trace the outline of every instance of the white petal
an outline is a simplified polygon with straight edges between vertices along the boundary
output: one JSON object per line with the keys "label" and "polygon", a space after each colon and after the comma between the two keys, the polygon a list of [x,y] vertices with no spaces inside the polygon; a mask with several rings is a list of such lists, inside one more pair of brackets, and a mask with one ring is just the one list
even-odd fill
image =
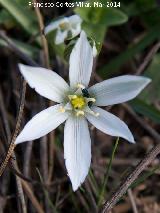
{"label": "white petal", "polygon": [[145,77],[135,76],[129,75],[125,75],[123,76],[117,77],[107,80],[104,81],[100,83],[98,83],[89,88],[89,93],[96,97],[96,105],[99,106],[105,106],[109,105],[116,104],[128,101],[136,97],[144,88],[151,80],[149,78]]}
{"label": "white petal", "polygon": [[82,25],[78,24],[73,28],[73,26],[71,29],[72,37],[74,37],[78,35],[81,31],[81,26]]}
{"label": "white petal", "polygon": [[52,22],[46,27],[44,31],[45,33],[46,34],[54,30],[58,29],[60,24],[65,23],[69,23],[69,21],[67,17],[63,17],[65,18],[62,18],[53,22]]}
{"label": "white petal", "polygon": [[71,25],[75,25],[83,23],[82,22],[82,18],[81,20],[80,16],[76,15],[71,15],[73,16],[68,17],[68,21],[69,21]]}
{"label": "white petal", "polygon": [[93,61],[93,53],[92,48],[89,43],[87,39],[86,35],[84,31],[82,31],[79,38],[72,51],[70,57],[70,66],[69,75],[70,83],[71,87],[75,87],[77,84],[78,83],[82,84],[87,87],[90,79],[92,69]]}
{"label": "white petal", "polygon": [[77,15],[72,15],[74,16],[70,16],[68,19],[71,25],[71,30],[73,38],[74,37],[78,35],[81,31],[81,27],[82,19]]}
{"label": "white petal", "polygon": [[58,28],[58,27],[61,22],[61,20],[57,20],[57,21],[52,22],[47,26],[46,26],[44,30],[45,34],[46,34]]}
{"label": "white petal", "polygon": [[68,113],[65,112],[63,113],[59,111],[61,104],[56,104],[58,105],[52,106],[42,111],[34,116],[25,126],[21,132],[16,139],[15,144],[18,144],[27,141],[29,141],[37,139],[47,134],[53,130],[66,120],[68,117]]}
{"label": "white petal", "polygon": [[55,44],[58,44],[56,45],[63,43],[66,37],[67,37],[68,31],[69,30],[62,31],[59,29],[58,29],[55,40]]}
{"label": "white petal", "polygon": [[112,114],[98,107],[93,107],[91,108],[94,112],[99,113],[99,117],[98,115],[97,117],[90,114],[86,114],[87,119],[97,128],[103,132],[107,134],[112,136],[121,137],[127,140],[132,143],[134,143],[134,139],[132,134],[125,123],[119,119],[119,118]]}
{"label": "white petal", "polygon": [[64,79],[59,76],[59,75],[52,71],[44,68],[38,67],[27,66],[25,65],[19,64],[19,68],[23,76],[30,86],[31,88],[35,88],[36,92],[45,97],[53,101],[58,102],[62,102],[64,99],[66,93],[69,89],[69,88],[68,84],[64,81]]}
{"label": "white petal", "polygon": [[89,131],[87,122],[85,118],[75,117],[70,117],[66,122],[64,132],[64,155],[66,166],[72,185],[73,191],[77,190],[79,186],[83,183],[88,173],[91,161],[91,143]]}

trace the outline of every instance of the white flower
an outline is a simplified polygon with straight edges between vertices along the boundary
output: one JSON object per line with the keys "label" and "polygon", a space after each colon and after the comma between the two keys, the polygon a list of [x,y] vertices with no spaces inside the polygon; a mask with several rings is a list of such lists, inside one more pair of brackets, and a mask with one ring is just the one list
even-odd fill
{"label": "white flower", "polygon": [[78,35],[81,31],[81,27],[82,19],[77,15],[73,15],[69,17],[65,17],[54,22],[48,25],[45,29],[45,34],[47,34],[52,31],[54,30],[58,30],[57,31],[55,39],[55,43],[57,44],[60,44],[64,42],[64,41],[68,36],[69,33],[71,33],[71,36],[74,37]]}
{"label": "white flower", "polygon": [[138,95],[146,85],[150,82],[150,78],[136,76],[126,75],[110,79],[96,84],[89,88],[88,86],[92,70],[93,60],[93,51],[87,39],[86,34],[82,31],[78,40],[71,53],[69,64],[70,65],[69,74],[70,86],[56,73],[47,69],[38,67],[33,67],[20,64],[19,67],[22,74],[29,85],[33,88],[41,95],[51,100],[60,103],[44,110],[36,115],[26,124],[24,128],[18,136],[15,143],[18,144],[23,142],[37,139],[45,135],[53,130],[66,120],[64,131],[64,155],[66,166],[72,185],[74,192],[81,185],[87,176],[91,161],[91,142],[87,120],[92,124],[103,132],[110,135],[123,138],[134,144],[134,139],[132,134],[124,122],[114,115],[98,107],[121,103],[132,99]]}

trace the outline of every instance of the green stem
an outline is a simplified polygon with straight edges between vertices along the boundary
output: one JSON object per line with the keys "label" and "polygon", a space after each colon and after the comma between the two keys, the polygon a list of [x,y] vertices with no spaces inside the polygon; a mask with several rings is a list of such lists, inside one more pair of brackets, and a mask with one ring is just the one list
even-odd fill
{"label": "green stem", "polygon": [[103,182],[102,187],[99,194],[98,206],[99,208],[101,204],[104,196],[105,190],[108,180],[110,171],[111,171],[112,163],[112,162],[114,158],[115,153],[118,146],[119,139],[118,137],[113,148],[111,156],[109,163],[106,168],[106,172],[105,173]]}

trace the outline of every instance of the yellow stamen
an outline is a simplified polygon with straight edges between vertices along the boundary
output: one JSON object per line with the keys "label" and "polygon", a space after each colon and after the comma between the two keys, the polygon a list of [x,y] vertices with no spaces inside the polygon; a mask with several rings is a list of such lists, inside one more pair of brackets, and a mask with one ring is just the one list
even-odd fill
{"label": "yellow stamen", "polygon": [[64,107],[60,106],[59,111],[59,112],[64,113],[65,111]]}
{"label": "yellow stamen", "polygon": [[84,89],[85,87],[85,86],[79,83],[77,84],[77,88]]}
{"label": "yellow stamen", "polygon": [[77,98],[71,99],[71,103],[74,109],[82,109],[85,105],[86,103],[84,97],[80,96],[75,97]]}
{"label": "yellow stamen", "polygon": [[97,118],[100,114],[101,113],[94,113],[94,114]]}
{"label": "yellow stamen", "polygon": [[70,100],[78,98],[77,97],[77,95],[68,95],[68,97]]}
{"label": "yellow stamen", "polygon": [[96,102],[96,99],[94,98],[87,98],[87,102]]}
{"label": "yellow stamen", "polygon": [[84,111],[80,110],[76,112],[76,116],[84,115]]}
{"label": "yellow stamen", "polygon": [[89,113],[96,117],[97,117],[101,114],[95,112],[91,110],[90,109]]}
{"label": "yellow stamen", "polygon": [[68,29],[69,25],[67,22],[63,22],[59,24],[59,27],[63,30],[64,30]]}

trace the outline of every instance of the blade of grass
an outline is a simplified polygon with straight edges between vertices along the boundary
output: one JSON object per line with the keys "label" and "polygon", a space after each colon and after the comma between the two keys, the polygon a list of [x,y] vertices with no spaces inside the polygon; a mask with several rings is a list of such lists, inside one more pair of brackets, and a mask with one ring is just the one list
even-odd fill
{"label": "blade of grass", "polygon": [[[154,173],[156,171],[160,169],[160,166],[158,165],[156,166],[152,169],[152,170],[147,172],[139,178],[137,178],[137,179],[134,183],[133,181],[133,185],[132,183],[129,188],[133,189],[134,188],[135,188],[142,183],[146,181],[147,178],[151,177]],[[121,197],[119,201],[123,200],[123,197]],[[126,191],[125,195],[127,193]]]}
{"label": "blade of grass", "polygon": [[27,7],[29,5],[22,5],[14,0],[0,0],[0,3],[15,19],[28,33],[33,35],[37,34],[38,30],[38,25],[35,16],[34,16],[32,11]]}
{"label": "blade of grass", "polygon": [[[32,59],[36,59],[37,55],[38,55],[39,49],[23,42],[19,41],[15,39],[12,39],[12,40],[17,47],[25,54],[32,58]],[[0,46],[4,47],[8,47],[8,44],[2,39],[0,39]]]}
{"label": "blade of grass", "polygon": [[97,72],[101,77],[106,78],[118,72],[119,68],[126,62],[132,58],[138,53],[143,50],[149,45],[157,39],[160,38],[160,27],[156,25],[157,26],[155,26],[147,32],[144,36],[139,42],[132,46],[128,47],[128,49],[114,59],[106,65],[99,69]]}
{"label": "blade of grass", "polygon": [[[129,189],[131,189],[135,188],[142,183],[144,183],[145,182],[147,178],[151,177],[154,173],[156,171],[160,169],[160,166],[158,165],[154,167],[151,171],[147,172],[139,178],[132,184],[130,185]],[[121,197],[119,201],[123,200],[123,197]],[[126,191],[125,195],[127,193]]]}
{"label": "blade of grass", "polygon": [[44,194],[48,201],[49,205],[51,208],[53,212],[54,213],[58,213],[57,209],[56,208],[50,199],[48,191],[46,190],[44,186],[44,182],[42,177],[38,168],[36,168],[37,171],[41,182],[42,184],[42,188],[44,192]]}
{"label": "blade of grass", "polygon": [[75,208],[74,212],[81,213],[80,207],[79,206],[75,195],[72,190],[72,188],[70,188],[71,198],[71,200]]}
{"label": "blade of grass", "polygon": [[156,166],[150,171],[145,174],[141,177],[136,180],[133,184],[131,184],[129,188],[134,188],[139,185],[139,184],[144,182],[146,179],[154,174],[154,172],[160,169],[160,166],[158,165]]}
{"label": "blade of grass", "polygon": [[151,105],[147,103],[145,103],[145,101],[139,99],[135,99],[129,102],[129,103],[134,110],[139,113],[145,116],[146,116],[151,119],[155,122],[159,124],[160,124],[160,110],[156,109],[154,106],[155,105]]}
{"label": "blade of grass", "polygon": [[104,196],[105,191],[109,176],[110,170],[111,172],[112,162],[113,161],[115,154],[116,150],[118,146],[119,140],[119,139],[118,137],[113,148],[111,156],[109,163],[106,167],[106,171],[105,173],[103,182],[102,187],[99,194],[98,206],[99,208],[101,204]]}
{"label": "blade of grass", "polygon": [[96,192],[97,192],[99,187],[98,186],[97,182],[93,173],[91,169],[90,168],[89,173],[90,179],[94,187]]}

